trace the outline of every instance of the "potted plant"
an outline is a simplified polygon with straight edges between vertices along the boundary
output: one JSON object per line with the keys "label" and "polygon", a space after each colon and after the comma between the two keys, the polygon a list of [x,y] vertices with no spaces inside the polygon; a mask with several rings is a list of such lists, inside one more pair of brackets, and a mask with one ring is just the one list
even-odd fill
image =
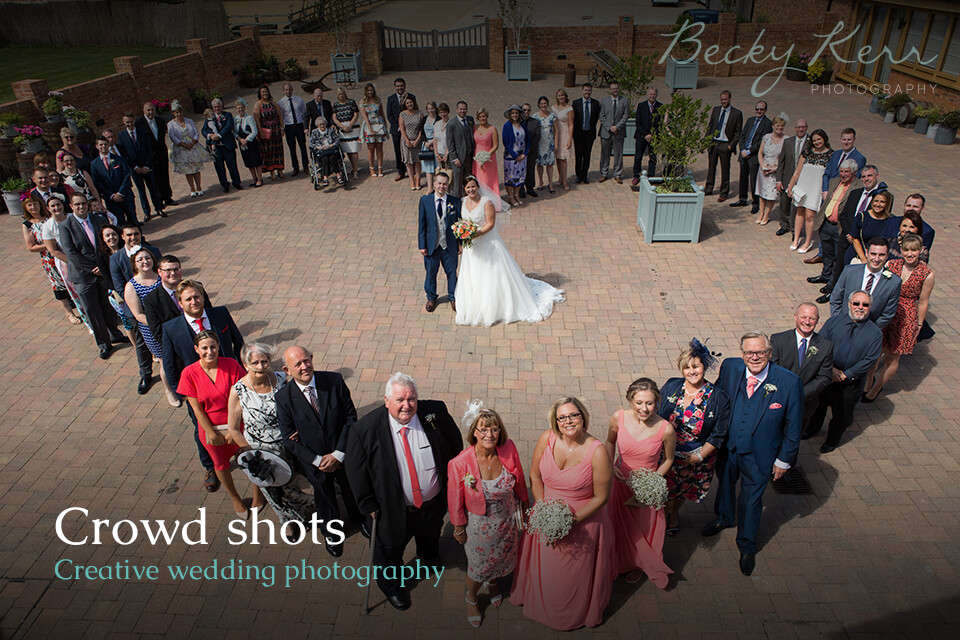
{"label": "potted plant", "polygon": [[258,68],[256,62],[249,62],[236,70],[238,77],[238,83],[241,87],[248,88],[252,88],[260,86],[263,82],[263,77]]}
{"label": "potted plant", "polygon": [[532,52],[529,47],[523,48],[524,44],[528,42],[529,30],[535,25],[536,7],[534,0],[497,0],[497,14],[503,21],[505,27],[511,30],[513,48],[505,49],[504,67],[507,80],[532,80]]}
{"label": "potted plant", "polygon": [[5,137],[12,138],[17,135],[16,129],[16,125],[20,125],[24,123],[26,119],[22,114],[15,112],[6,112],[1,114],[0,115],[0,127]]}
{"label": "potted plant", "polygon": [[301,80],[303,76],[303,72],[297,63],[297,58],[290,58],[284,61],[282,72],[281,72],[284,77],[290,80],[297,81]]}
{"label": "potted plant", "polygon": [[64,106],[64,113],[67,125],[76,135],[90,130],[90,126],[92,123],[92,118],[90,113],[71,106]]}
{"label": "potted plant", "polygon": [[19,127],[15,127],[17,134],[14,139],[14,144],[17,149],[23,152],[30,153],[39,153],[43,148],[43,130],[38,125],[26,125]]}
{"label": "potted plant", "polygon": [[943,115],[938,109],[937,111],[929,114],[927,118],[929,125],[928,129],[926,133],[926,138],[931,139],[935,139],[937,131],[939,130],[940,124]]}
{"label": "potted plant", "polygon": [[808,81],[806,76],[809,61],[812,56],[808,53],[804,52],[805,53],[789,55],[787,63],[787,68],[785,74],[787,80],[792,81]]}
{"label": "potted plant", "polygon": [[952,145],[955,141],[958,129],[960,129],[960,110],[954,110],[942,114],[939,120],[939,126],[934,138],[934,143],[942,145]]}
{"label": "potted plant", "polygon": [[885,112],[884,121],[888,123],[894,122],[899,108],[911,102],[910,96],[905,93],[901,92],[890,95],[881,101],[881,105]]}
{"label": "potted plant", "polygon": [[333,3],[327,3],[327,13],[326,20],[328,32],[335,38],[336,50],[331,56],[331,70],[336,72],[334,77],[338,83],[345,84],[359,81],[362,74],[362,66],[361,55],[359,51],[348,52],[350,35],[349,26],[350,17],[344,10]]}
{"label": "potted plant", "polygon": [[916,107],[914,114],[916,118],[915,122],[914,132],[918,134],[926,134],[930,124],[929,117],[935,113],[939,113],[938,109],[931,105],[921,104]]}
{"label": "potted plant", "polygon": [[195,114],[202,114],[209,106],[210,95],[206,90],[200,89],[188,89],[188,94],[191,100],[192,105],[192,109]]}
{"label": "potted plant", "polygon": [[688,167],[694,163],[697,156],[705,151],[711,143],[712,135],[708,130],[710,108],[700,100],[683,94],[675,94],[671,103],[662,108],[662,125],[653,133],[652,148],[657,157],[658,171],[663,178],[650,178],[643,172],[640,184],[637,223],[644,235],[645,244],[657,241],[686,241],[697,244],[699,238],[704,198],[703,188],[696,184]]}
{"label": "potted plant", "polygon": [[833,61],[829,58],[823,57],[819,57],[816,61],[808,65],[806,76],[811,84],[829,84],[832,79],[833,67]]}
{"label": "potted plant", "polygon": [[279,62],[276,56],[271,55],[269,56],[261,56],[256,63],[258,73],[262,74],[264,83],[276,82],[280,79]]}
{"label": "potted plant", "polygon": [[877,85],[871,89],[872,96],[869,109],[871,113],[882,115],[884,112],[880,102],[887,96],[879,85]]}
{"label": "potted plant", "polygon": [[[693,43],[680,41],[673,48],[670,55],[666,61],[665,80],[666,85],[674,91],[685,89],[697,89],[699,61],[694,57],[695,51]],[[682,14],[677,19],[671,30],[671,34],[676,34],[686,28],[689,19]]]}
{"label": "potted plant", "polygon": [[171,105],[171,101],[163,97],[159,98],[151,99],[150,101],[154,106],[157,114],[164,114],[169,112]]}
{"label": "potted plant", "polygon": [[63,93],[55,91],[50,91],[47,98],[40,107],[49,122],[63,122],[64,118],[63,109]]}
{"label": "potted plant", "polygon": [[13,176],[4,181],[0,187],[9,215],[23,216],[22,201],[30,185],[25,180],[18,176]]}
{"label": "potted plant", "polygon": [[620,94],[628,101],[629,111],[626,127],[626,136],[624,140],[623,155],[634,155],[635,151],[636,109],[638,102],[644,98],[647,89],[654,78],[653,70],[655,62],[654,56],[641,56],[636,54],[625,58],[622,58],[613,65],[613,76],[620,88]]}

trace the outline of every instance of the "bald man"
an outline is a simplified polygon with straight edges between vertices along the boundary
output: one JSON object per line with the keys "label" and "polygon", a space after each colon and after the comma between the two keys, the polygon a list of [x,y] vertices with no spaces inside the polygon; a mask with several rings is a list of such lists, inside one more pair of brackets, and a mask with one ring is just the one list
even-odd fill
{"label": "bald man", "polygon": [[803,384],[804,403],[803,424],[805,433],[811,417],[817,407],[821,393],[831,384],[833,361],[833,344],[815,331],[819,320],[819,308],[812,301],[799,304],[795,312],[795,329],[771,335],[771,361],[799,376]]}

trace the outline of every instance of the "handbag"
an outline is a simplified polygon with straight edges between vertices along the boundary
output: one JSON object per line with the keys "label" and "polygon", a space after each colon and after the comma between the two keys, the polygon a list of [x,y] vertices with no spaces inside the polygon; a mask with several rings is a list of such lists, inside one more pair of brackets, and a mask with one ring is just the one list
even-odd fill
{"label": "handbag", "polygon": [[433,161],[435,160],[435,156],[434,152],[426,147],[426,143],[423,143],[420,149],[419,154],[419,160]]}

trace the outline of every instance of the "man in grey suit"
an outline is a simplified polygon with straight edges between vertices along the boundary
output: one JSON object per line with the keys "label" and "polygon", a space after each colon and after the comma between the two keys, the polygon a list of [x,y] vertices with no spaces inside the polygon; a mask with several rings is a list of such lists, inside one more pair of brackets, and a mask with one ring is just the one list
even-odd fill
{"label": "man in grey suit", "polygon": [[747,119],[742,130],[739,142],[739,162],[740,166],[739,189],[739,199],[728,206],[734,207],[747,206],[749,197],[751,201],[751,212],[755,214],[759,211],[759,199],[755,193],[756,179],[759,169],[759,150],[763,136],[772,132],[772,122],[766,115],[767,103],[762,100],[755,104],[755,116]]}
{"label": "man in grey suit", "polygon": [[450,187],[451,196],[463,197],[463,178],[471,174],[475,145],[473,134],[474,130],[474,119],[467,114],[468,104],[463,101],[459,101],[456,106],[456,116],[450,120],[446,128],[447,145],[453,176]]}
{"label": "man in grey suit", "polygon": [[619,84],[615,81],[611,81],[609,88],[610,94],[601,100],[601,107],[599,119],[599,135],[601,139],[600,178],[600,184],[608,179],[611,152],[614,158],[614,178],[618,184],[622,184],[623,160],[623,145],[626,133],[626,124],[630,106],[626,98],[619,95]]}
{"label": "man in grey suit", "polygon": [[818,406],[813,415],[804,436],[810,438],[821,430],[826,414],[827,405],[831,408],[832,417],[828,427],[828,434],[820,449],[820,453],[829,453],[836,449],[845,430],[852,422],[854,409],[863,391],[868,374],[879,358],[882,350],[882,332],[870,318],[872,298],[865,290],[856,290],[848,296],[848,312],[835,314],[824,324],[822,335],[834,344],[834,363],[832,371],[832,382],[822,394]]}
{"label": "man in grey suit", "polygon": [[807,139],[807,123],[805,119],[798,119],[794,125],[795,135],[785,138],[778,160],[777,168],[775,173],[777,182],[775,187],[780,194],[779,228],[776,233],[778,237],[792,232],[796,213],[796,208],[790,197],[786,193],[785,184],[789,184],[797,165]]}
{"label": "man in grey suit", "polygon": [[819,318],[819,310],[815,303],[805,302],[799,305],[794,313],[795,329],[773,334],[771,338],[771,361],[799,376],[803,385],[804,408],[803,413],[803,429],[806,430],[812,415],[818,405],[821,394],[831,382],[833,362],[833,344],[815,331]]}
{"label": "man in grey suit", "polygon": [[541,136],[540,129],[540,121],[532,116],[532,107],[528,102],[522,105],[523,111],[523,120],[526,131],[530,141],[530,152],[527,157],[525,185],[520,188],[520,197],[527,195],[534,197],[539,197],[535,190],[536,180],[537,154]]}
{"label": "man in grey suit", "polygon": [[831,316],[843,315],[845,301],[853,291],[866,291],[872,298],[869,315],[870,319],[882,330],[886,327],[895,315],[898,305],[902,282],[900,278],[884,268],[889,252],[887,241],[882,238],[872,238],[867,241],[866,264],[852,264],[845,267],[830,297]]}
{"label": "man in grey suit", "polygon": [[726,200],[729,194],[730,170],[731,158],[739,141],[743,123],[742,118],[742,112],[731,105],[732,93],[725,89],[720,95],[720,104],[714,107],[709,120],[708,129],[713,134],[713,142],[708,149],[708,170],[705,186],[705,195],[712,195],[715,182],[717,164],[719,160],[721,172],[718,203]]}

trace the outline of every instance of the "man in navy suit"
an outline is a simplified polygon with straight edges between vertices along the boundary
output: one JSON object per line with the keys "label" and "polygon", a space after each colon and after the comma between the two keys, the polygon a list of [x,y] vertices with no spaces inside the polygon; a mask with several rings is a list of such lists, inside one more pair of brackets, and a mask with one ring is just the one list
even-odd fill
{"label": "man in navy suit", "polygon": [[117,328],[117,317],[108,299],[108,268],[104,257],[97,248],[101,230],[107,222],[103,216],[90,213],[86,197],[80,193],[74,193],[71,202],[73,211],[61,225],[59,243],[67,258],[69,279],[75,286],[80,303],[90,321],[101,359],[108,359],[114,343],[129,342]]}
{"label": "man in navy suit", "polygon": [[131,169],[133,181],[138,191],[141,205],[146,221],[151,220],[152,214],[147,198],[148,191],[154,208],[161,217],[166,217],[163,207],[163,202],[157,190],[153,175],[153,144],[150,138],[150,132],[135,126],[135,117],[133,113],[125,113],[123,117],[124,129],[117,135],[117,145],[123,158]]}
{"label": "man in navy suit", "polygon": [[839,176],[839,172],[840,164],[847,159],[853,159],[857,164],[856,177],[861,178],[862,170],[866,164],[866,158],[855,147],[856,131],[852,128],[846,128],[841,131],[841,136],[840,140],[841,148],[838,152],[834,152],[824,172],[822,180],[822,198],[826,199],[829,189],[829,184],[830,180]]}
{"label": "man in navy suit", "polygon": [[832,413],[826,439],[820,448],[820,453],[829,453],[836,449],[845,430],[853,422],[853,411],[862,394],[869,373],[879,358],[882,350],[883,333],[870,318],[871,297],[867,292],[860,290],[848,295],[848,313],[834,315],[824,324],[821,334],[834,344],[834,360],[831,383],[821,395],[819,403],[803,436],[809,438],[821,431],[828,405]]}
{"label": "man in navy suit", "polygon": [[[798,376],[783,368],[770,362],[771,346],[769,338],[764,333],[748,332],[740,338],[742,358],[728,358],[723,361],[716,384],[729,396],[731,403],[731,416],[726,447],[720,450],[717,463],[718,489],[714,507],[716,518],[702,529],[702,536],[712,536],[736,524],[738,530],[736,542],[740,552],[740,570],[745,575],[750,575],[754,569],[757,550],[756,538],[762,511],[762,497],[772,473],[774,480],[779,480],[796,461],[802,429],[803,407],[803,386]],[[736,496],[736,482],[741,482],[740,495]]]}
{"label": "man in navy suit", "polygon": [[230,188],[227,178],[226,170],[229,170],[230,180],[238,191],[243,189],[237,166],[235,128],[233,116],[228,112],[223,111],[223,103],[221,99],[216,98],[211,101],[211,107],[214,112],[214,119],[205,121],[201,131],[202,135],[209,141],[213,148],[215,170],[224,193],[228,193]]}
{"label": "man in navy suit", "polygon": [[100,156],[91,161],[91,174],[96,188],[108,211],[114,214],[119,222],[127,222],[138,224],[135,209],[131,184],[132,174],[129,167],[122,157],[111,153],[110,144],[106,137],[100,135],[95,142]]}
{"label": "man in navy suit", "polygon": [[759,199],[755,193],[756,180],[759,169],[759,151],[763,136],[772,132],[772,122],[766,115],[767,103],[762,100],[755,104],[755,116],[748,118],[742,130],[739,145],[740,150],[739,159],[740,168],[739,187],[739,199],[729,206],[733,207],[746,206],[748,196],[752,202],[751,212],[755,214],[759,212]]}
{"label": "man in navy suit", "polygon": [[647,90],[647,100],[638,104],[636,111],[635,152],[634,157],[632,186],[638,185],[640,180],[643,155],[649,151],[648,172],[648,177],[653,178],[656,174],[656,156],[653,151],[652,144],[653,133],[658,130],[661,124],[662,117],[659,112],[663,105],[657,100],[658,91],[655,87]]}
{"label": "man in navy suit", "polygon": [[401,136],[399,128],[399,115],[405,109],[404,102],[409,97],[416,100],[415,95],[407,93],[406,88],[405,79],[397,77],[394,82],[395,93],[390,95],[387,100],[386,115],[388,121],[393,142],[398,173],[395,181],[402,181],[406,176],[406,167],[402,160],[401,151]]}
{"label": "man in navy suit", "polygon": [[592,148],[596,138],[601,106],[599,101],[591,97],[593,85],[585,82],[582,86],[582,98],[575,99],[572,105],[574,112],[574,127],[571,134],[575,153],[575,175],[577,184],[589,184],[588,175]]}
{"label": "man in navy suit", "polygon": [[872,299],[869,317],[882,331],[893,318],[897,310],[902,283],[901,278],[884,268],[889,252],[887,241],[882,238],[872,238],[867,241],[866,254],[867,260],[865,264],[849,265],[845,267],[830,296],[830,306],[831,316],[845,314],[845,302],[851,293],[861,290],[866,291]]}
{"label": "man in navy suit", "polygon": [[165,120],[156,117],[156,107],[149,101],[143,104],[143,115],[136,118],[136,127],[149,131],[152,151],[152,175],[159,195],[164,205],[173,206],[179,204],[173,199],[169,176],[169,169],[168,148],[166,143],[167,127]]}
{"label": "man in navy suit", "polygon": [[[339,486],[350,520],[359,527],[365,536],[370,537],[364,521],[354,500],[342,465],[346,454],[350,428],[357,421],[357,413],[348,388],[340,373],[314,370],[312,353],[297,345],[288,348],[284,353],[284,371],[292,382],[287,384],[276,393],[277,414],[284,448],[296,457],[298,467],[314,488],[315,508],[318,518],[326,522],[340,518],[334,482]],[[337,542],[327,538],[326,549],[334,557],[341,557],[343,548],[342,538]]]}
{"label": "man in navy suit", "polygon": [[[219,339],[219,355],[239,360],[244,340],[231,315],[225,307],[204,308],[205,291],[198,281],[182,280],[177,288],[178,302],[184,312],[177,317],[165,322],[162,327],[162,362],[167,382],[179,399],[183,397],[176,393],[183,369],[199,359],[194,346],[194,336],[205,328],[216,333]],[[196,419],[188,403],[188,413],[194,426],[194,435],[201,463],[205,469],[204,485],[207,491],[216,491],[220,484],[216,477],[213,462],[199,438]]]}
{"label": "man in navy suit", "polygon": [[31,189],[30,194],[39,196],[45,204],[54,193],[63,199],[65,208],[69,213],[71,210],[71,197],[74,191],[68,184],[61,187],[52,187],[50,184],[49,171],[42,166],[34,167],[32,175],[35,187]]}
{"label": "man in navy suit", "polygon": [[428,312],[433,312],[437,305],[437,276],[441,264],[447,277],[449,302],[456,313],[455,294],[457,279],[456,274],[460,245],[453,233],[452,225],[460,218],[461,199],[447,194],[449,179],[445,173],[437,172],[434,181],[434,193],[422,196],[419,203],[418,249],[423,256],[426,275],[424,284],[427,300],[425,307]]}

